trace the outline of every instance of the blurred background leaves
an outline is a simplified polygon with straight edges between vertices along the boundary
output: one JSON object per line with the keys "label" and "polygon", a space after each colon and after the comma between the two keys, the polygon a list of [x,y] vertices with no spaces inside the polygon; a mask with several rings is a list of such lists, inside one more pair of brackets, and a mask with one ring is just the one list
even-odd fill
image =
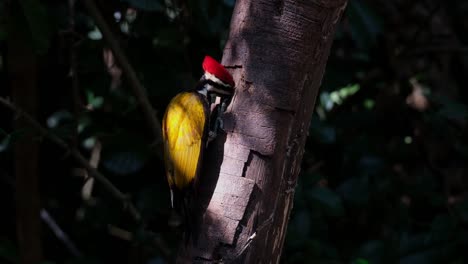
{"label": "blurred background leaves", "polygon": [[[301,175],[283,257],[284,263],[301,263],[308,258],[312,263],[342,263],[466,263],[468,258],[462,249],[466,246],[466,231],[467,157],[467,120],[466,109],[468,100],[462,75],[468,73],[467,27],[457,9],[467,9],[464,1],[441,3],[437,1],[358,1],[350,1],[335,39],[312,123]],[[332,204],[339,213],[330,214]],[[311,248],[305,245],[316,245]]]}

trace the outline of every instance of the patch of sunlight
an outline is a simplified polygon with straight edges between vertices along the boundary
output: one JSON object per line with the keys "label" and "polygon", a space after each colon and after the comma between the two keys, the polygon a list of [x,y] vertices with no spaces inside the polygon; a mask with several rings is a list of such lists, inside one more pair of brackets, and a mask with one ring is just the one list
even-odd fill
{"label": "patch of sunlight", "polygon": [[404,142],[407,144],[411,144],[413,140],[411,136],[407,136],[404,138]]}
{"label": "patch of sunlight", "polygon": [[328,92],[322,92],[320,95],[320,102],[323,107],[326,111],[330,111],[335,105],[339,105],[343,103],[345,99],[353,95],[360,90],[360,85],[358,84],[352,84],[338,89],[330,93]]}

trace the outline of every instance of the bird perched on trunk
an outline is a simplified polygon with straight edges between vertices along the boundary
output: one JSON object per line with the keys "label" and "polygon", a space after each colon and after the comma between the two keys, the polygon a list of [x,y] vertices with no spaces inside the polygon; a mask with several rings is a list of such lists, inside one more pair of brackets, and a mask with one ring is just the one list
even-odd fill
{"label": "bird perched on trunk", "polygon": [[[194,89],[176,95],[168,105],[162,122],[164,151],[164,158],[168,183],[170,188],[171,200],[171,207],[183,215],[187,242],[190,230],[190,220],[191,199],[193,195],[193,187],[200,173],[204,149],[209,141],[215,137],[218,129],[222,126],[222,115],[234,91],[234,80],[230,73],[219,63],[211,57],[206,56],[202,65],[205,72]],[[221,106],[217,106],[216,111],[211,112],[211,106],[214,102],[216,97],[221,97]],[[172,225],[180,225],[180,221],[173,221]]]}

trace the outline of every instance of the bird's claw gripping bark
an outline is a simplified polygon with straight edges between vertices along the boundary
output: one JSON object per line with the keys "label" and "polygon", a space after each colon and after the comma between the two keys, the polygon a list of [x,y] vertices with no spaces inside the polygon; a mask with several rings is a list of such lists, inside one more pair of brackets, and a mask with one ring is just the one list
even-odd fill
{"label": "bird's claw gripping bark", "polygon": [[217,137],[218,133],[219,130],[223,130],[223,122],[222,118],[219,113],[215,120],[215,124],[213,128],[213,130],[211,130],[208,132],[208,136],[207,145]]}

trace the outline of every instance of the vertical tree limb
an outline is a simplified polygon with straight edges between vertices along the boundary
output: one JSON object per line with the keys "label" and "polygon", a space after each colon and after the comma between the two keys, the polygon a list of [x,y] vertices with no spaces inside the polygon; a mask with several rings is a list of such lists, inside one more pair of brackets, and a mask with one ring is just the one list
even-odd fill
{"label": "vertical tree limb", "polygon": [[256,1],[238,0],[234,10],[229,39],[224,50],[223,65],[232,66],[232,72],[236,81],[236,93],[225,117],[225,129],[227,133],[224,144],[218,138],[217,146],[209,151],[203,177],[205,182],[201,187],[216,186],[213,190],[205,190],[198,192],[209,195],[202,207],[206,209],[198,226],[199,232],[194,243],[180,254],[178,261],[187,263],[198,259],[213,262],[222,261],[228,263],[279,263],[295,189],[315,101],[324,71],[337,23],[346,5],[346,0],[323,1],[285,0],[262,0]]}
{"label": "vertical tree limb", "polygon": [[[33,264],[40,263],[42,259],[42,254],[40,222],[40,209],[38,183],[38,161],[39,143],[36,137],[38,135],[28,122],[20,117],[14,123],[15,130],[24,132],[22,138],[15,143],[14,150],[15,173],[16,179],[15,185],[16,189],[16,213],[17,233],[18,243],[20,251],[20,262],[24,264]],[[20,106],[33,115],[37,113],[36,60],[35,54],[31,43],[31,33],[27,24],[20,5],[15,1],[11,1],[9,8],[9,28],[7,46],[7,68],[13,100]]]}

